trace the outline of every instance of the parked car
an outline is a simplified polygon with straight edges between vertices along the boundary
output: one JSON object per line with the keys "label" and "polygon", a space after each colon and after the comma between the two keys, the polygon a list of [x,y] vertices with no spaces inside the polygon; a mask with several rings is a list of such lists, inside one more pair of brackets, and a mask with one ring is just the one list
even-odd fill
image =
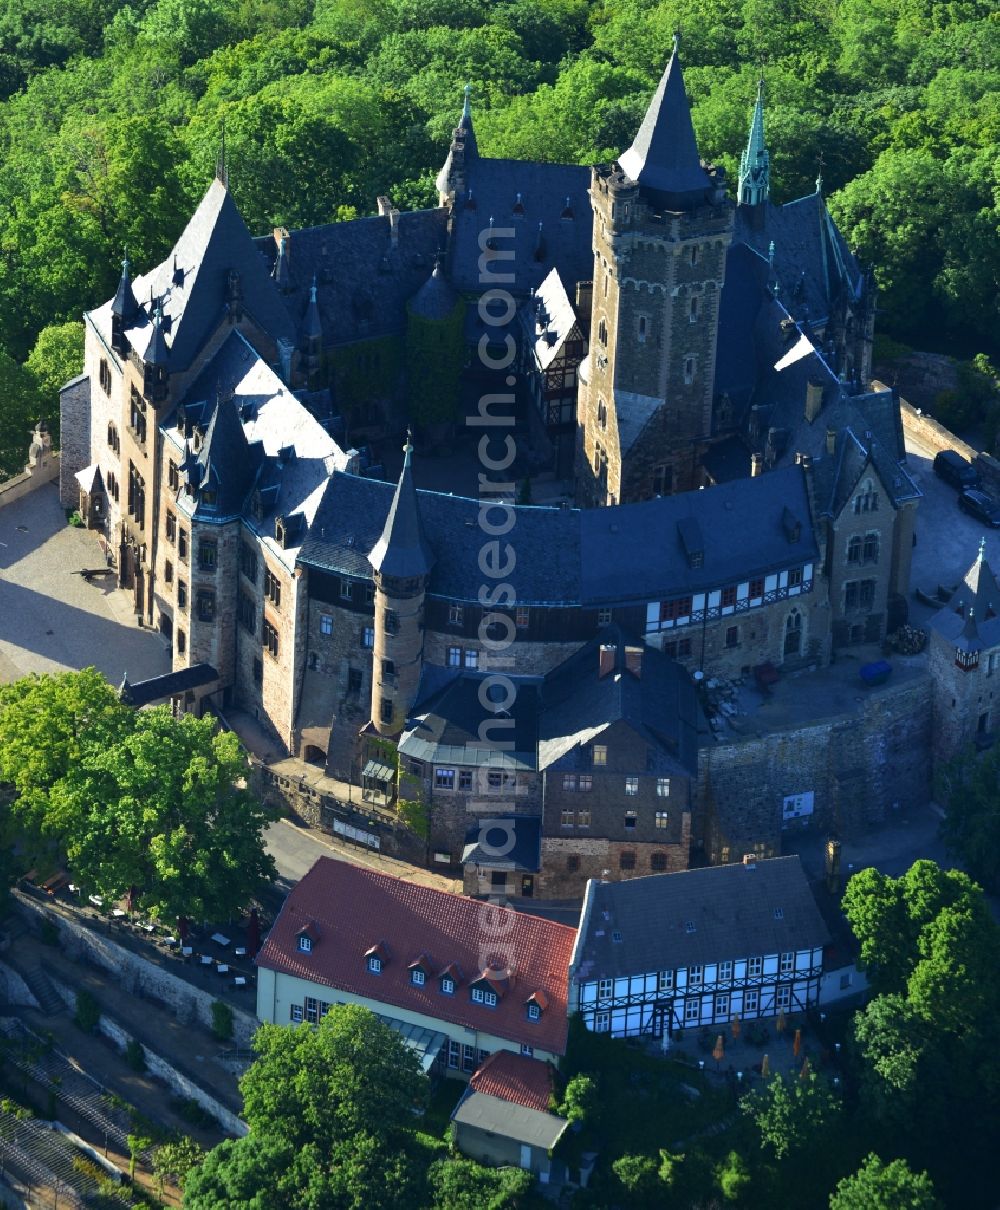
{"label": "parked car", "polygon": [[1000,505],[984,492],[973,488],[966,488],[961,491],[958,500],[960,509],[992,528],[1000,528]]}
{"label": "parked car", "polygon": [[979,478],[973,466],[955,450],[947,449],[939,452],[934,458],[933,467],[935,473],[946,482],[959,489],[979,487]]}

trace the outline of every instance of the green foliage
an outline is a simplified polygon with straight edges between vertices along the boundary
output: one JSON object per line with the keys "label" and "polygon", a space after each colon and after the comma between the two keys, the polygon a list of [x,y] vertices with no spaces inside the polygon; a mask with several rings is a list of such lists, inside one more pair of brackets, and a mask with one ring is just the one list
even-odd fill
{"label": "green foliage", "polygon": [[580,1074],[573,1077],[567,1084],[563,1098],[557,1111],[572,1124],[585,1124],[593,1121],[599,1111],[600,1105],[598,1082],[591,1076]]}
{"label": "green foliage", "polygon": [[76,1009],[73,1022],[83,1031],[87,1033],[93,1033],[97,1028],[101,1013],[100,1005],[94,996],[86,989],[80,988],[76,994]]}
{"label": "green foliage", "polygon": [[983,754],[965,752],[949,764],[940,776],[939,790],[947,808],[940,830],[949,852],[960,860],[989,891],[1000,889],[1000,750],[994,748]]}
{"label": "green foliage", "polygon": [[534,1178],[531,1173],[518,1168],[509,1167],[498,1170],[487,1168],[467,1159],[439,1160],[430,1166],[427,1183],[433,1194],[432,1210],[515,1210],[525,1204],[525,1198],[533,1186]]}
{"label": "green foliage", "polygon": [[778,1160],[812,1146],[823,1146],[825,1135],[835,1123],[841,1111],[840,1103],[824,1080],[815,1075],[787,1078],[776,1074],[760,1089],[747,1094],[740,1102],[741,1109],[752,1119],[758,1130],[761,1146],[769,1149]]}
{"label": "green foliage", "polygon": [[59,392],[63,385],[82,372],[84,355],[84,328],[80,321],[47,325],[39,334],[25,364],[25,368],[35,381],[38,404],[38,415],[47,421],[54,445],[58,446],[59,426]]}
{"label": "green foliage", "polygon": [[878,1156],[872,1153],[866,1159],[857,1173],[840,1181],[830,1199],[830,1210],[939,1210],[941,1203],[934,1194],[932,1183],[926,1173],[913,1173],[904,1160],[896,1160],[884,1165]]}
{"label": "green foliage", "polygon": [[196,1099],[190,1098],[176,1098],[171,1103],[171,1108],[177,1113],[179,1117],[190,1125],[204,1129],[218,1128],[218,1123],[212,1114],[206,1110]]}
{"label": "green foliage", "polygon": [[10,811],[26,845],[54,860],[65,860],[79,880],[112,902],[135,888],[144,910],[166,918],[226,919],[273,877],[273,860],[264,852],[262,832],[271,815],[247,790],[248,758],[233,733],[216,733],[212,719],[173,718],[167,708],[137,711],[121,706],[113,690],[93,668],[79,673],[29,677],[0,689],[0,779],[11,781],[19,791]]}
{"label": "green foliage", "polygon": [[37,417],[38,401],[35,381],[27,370],[16,364],[10,356],[0,348],[0,479],[18,474],[24,470],[31,434]]}
{"label": "green foliage", "polygon": [[58,927],[52,919],[45,917],[42,921],[40,926],[39,933],[40,938],[43,944],[52,947],[58,947],[60,942],[60,937]]}
{"label": "green foliage", "polygon": [[211,1009],[212,1023],[212,1031],[215,1037],[223,1041],[232,1038],[234,1022],[233,1010],[227,1003],[217,1000],[212,1003]]}
{"label": "green foliage", "polygon": [[463,328],[465,306],[457,297],[450,315],[442,319],[431,319],[415,314],[411,306],[408,313],[406,342],[407,396],[410,419],[422,429],[449,425],[458,418],[460,377],[467,356]]}
{"label": "green foliage", "polygon": [[167,1179],[183,1190],[188,1174],[202,1161],[204,1154],[201,1147],[192,1138],[184,1136],[170,1142],[162,1144],[156,1148],[153,1154],[153,1170],[159,1181],[162,1195],[162,1182]]}
{"label": "green foliage", "polygon": [[146,1063],[144,1051],[141,1043],[136,1039],[130,1038],[125,1049],[125,1058],[126,1062],[131,1069],[137,1072],[143,1072],[146,1068]]}
{"label": "green foliage", "polygon": [[134,1181],[136,1164],[143,1153],[149,1150],[153,1144],[153,1140],[148,1136],[136,1133],[129,1133],[126,1138],[127,1145],[129,1152],[129,1179]]}
{"label": "green foliage", "polygon": [[730,1151],[723,1162],[719,1165],[716,1171],[716,1179],[725,1202],[739,1202],[746,1194],[752,1182],[751,1174],[745,1161],[737,1151]]}
{"label": "green foliage", "polygon": [[650,1157],[642,1155],[625,1155],[614,1161],[611,1167],[622,1186],[628,1193],[631,1205],[638,1206],[651,1205],[659,1200],[660,1196],[658,1168],[656,1162]]}

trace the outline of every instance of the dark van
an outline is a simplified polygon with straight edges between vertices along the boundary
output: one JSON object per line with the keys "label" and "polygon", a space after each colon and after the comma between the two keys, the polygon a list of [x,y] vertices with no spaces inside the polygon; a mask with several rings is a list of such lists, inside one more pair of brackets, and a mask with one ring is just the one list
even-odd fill
{"label": "dark van", "polygon": [[934,458],[933,467],[935,473],[947,483],[958,489],[978,487],[979,483],[978,475],[972,465],[956,451],[947,449],[939,452]]}

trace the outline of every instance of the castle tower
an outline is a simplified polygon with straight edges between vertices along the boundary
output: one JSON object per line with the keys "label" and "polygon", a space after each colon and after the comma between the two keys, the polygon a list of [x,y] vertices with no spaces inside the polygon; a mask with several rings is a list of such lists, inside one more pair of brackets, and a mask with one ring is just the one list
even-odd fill
{"label": "castle tower", "polygon": [[929,663],[933,684],[933,737],[935,762],[948,761],[980,736],[990,735],[1000,729],[1000,699],[994,699],[994,678],[1000,667],[1000,585],[985,558],[985,540],[980,543],[978,557],[948,602],[929,622]]}
{"label": "castle tower", "polygon": [[462,113],[458,125],[454,128],[452,142],[445,162],[436,179],[440,206],[446,206],[467,191],[466,170],[469,161],[478,156],[478,149],[472,121],[471,106],[471,86],[466,84],[464,90],[464,101]]}
{"label": "castle tower", "polygon": [[753,112],[747,146],[741,157],[739,174],[738,205],[749,208],[751,219],[755,226],[762,226],[764,209],[769,199],[769,153],[765,144],[764,125],[764,82],[762,77],[758,83],[757,97]]}
{"label": "castle tower", "polygon": [[418,692],[423,659],[423,608],[427,582],[434,558],[423,531],[416,492],[411,473],[412,439],[408,431],[403,467],[381,537],[368,555],[375,579],[375,615],[371,714],[372,722],[379,735],[392,738],[400,733]]}
{"label": "castle tower", "polygon": [[704,164],[699,157],[675,39],[674,51],[632,146],[613,164],[594,167],[592,174],[594,268],[590,352],[582,368],[578,416],[578,499],[582,505],[615,504],[698,487],[702,482],[700,459],[711,431],[717,329],[726,253],[732,236],[734,208],[726,196],[723,170]]}
{"label": "castle tower", "polygon": [[129,261],[126,255],[122,262],[122,272],[111,308],[111,342],[113,350],[120,356],[126,356],[128,352],[126,345],[125,331],[134,324],[140,315],[140,308],[131,282]]}

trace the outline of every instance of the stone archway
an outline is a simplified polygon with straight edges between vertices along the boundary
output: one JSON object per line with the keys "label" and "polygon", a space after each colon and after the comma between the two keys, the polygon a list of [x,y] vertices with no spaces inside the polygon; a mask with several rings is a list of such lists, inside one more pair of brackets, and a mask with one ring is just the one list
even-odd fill
{"label": "stone archway", "polygon": [[794,659],[801,656],[804,648],[804,628],[803,615],[797,607],[792,609],[786,617],[784,626],[783,647],[783,658],[788,659]]}

